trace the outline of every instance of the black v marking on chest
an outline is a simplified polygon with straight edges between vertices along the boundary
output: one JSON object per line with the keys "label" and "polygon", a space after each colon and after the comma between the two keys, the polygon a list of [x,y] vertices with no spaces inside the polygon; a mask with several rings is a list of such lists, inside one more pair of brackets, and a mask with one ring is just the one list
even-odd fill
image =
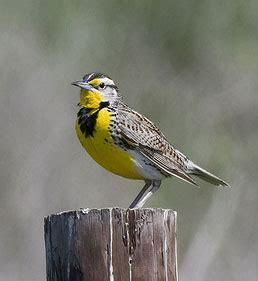
{"label": "black v marking on chest", "polygon": [[86,108],[86,107],[81,108],[77,114],[78,118],[78,123],[80,127],[81,132],[87,137],[91,136],[93,137],[95,130],[97,118],[100,110],[104,108],[109,106],[109,102],[101,102],[99,108],[99,109]]}

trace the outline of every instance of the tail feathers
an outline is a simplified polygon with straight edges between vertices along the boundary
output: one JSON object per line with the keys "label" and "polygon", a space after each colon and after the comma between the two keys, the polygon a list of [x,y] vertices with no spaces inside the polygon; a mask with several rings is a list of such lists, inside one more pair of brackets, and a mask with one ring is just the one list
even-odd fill
{"label": "tail feathers", "polygon": [[192,174],[202,179],[203,180],[208,182],[214,185],[219,186],[230,186],[227,183],[211,173],[200,167],[194,164],[193,165],[191,173]]}

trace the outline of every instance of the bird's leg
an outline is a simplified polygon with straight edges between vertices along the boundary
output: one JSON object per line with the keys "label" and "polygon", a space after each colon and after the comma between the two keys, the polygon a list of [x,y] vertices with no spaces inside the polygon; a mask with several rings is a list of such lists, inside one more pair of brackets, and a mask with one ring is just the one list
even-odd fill
{"label": "bird's leg", "polygon": [[145,184],[143,188],[141,190],[137,196],[130,205],[129,208],[138,208],[140,207],[139,204],[141,201],[144,195],[148,189],[151,190],[152,186],[152,181],[150,180],[145,180]]}
{"label": "bird's leg", "polygon": [[161,184],[161,181],[159,180],[152,180],[151,183],[151,188],[149,188],[147,192],[138,203],[137,206],[139,208],[143,206],[150,196],[158,190]]}
{"label": "bird's leg", "polygon": [[134,200],[130,205],[129,208],[141,208],[145,203],[150,196],[160,188],[161,182],[160,180],[145,180],[145,185],[137,196]]}

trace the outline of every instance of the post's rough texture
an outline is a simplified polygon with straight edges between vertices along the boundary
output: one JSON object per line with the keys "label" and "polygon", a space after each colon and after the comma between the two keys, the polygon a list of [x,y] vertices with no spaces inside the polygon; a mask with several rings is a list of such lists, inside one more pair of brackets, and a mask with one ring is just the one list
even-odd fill
{"label": "post's rough texture", "polygon": [[177,280],[176,241],[176,212],[171,210],[157,209],[131,209],[111,208],[109,209],[83,209],[79,211],[71,211],[49,216],[45,219],[45,241],[47,265],[47,280],[52,281],[85,281],[125,281],[129,280],[138,281],[161,281],[166,280],[173,281]]}

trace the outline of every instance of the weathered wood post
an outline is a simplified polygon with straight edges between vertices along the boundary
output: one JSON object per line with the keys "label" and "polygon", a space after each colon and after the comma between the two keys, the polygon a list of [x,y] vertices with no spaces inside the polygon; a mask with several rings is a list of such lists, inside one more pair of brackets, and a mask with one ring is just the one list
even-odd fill
{"label": "weathered wood post", "polygon": [[125,281],[129,280],[138,281],[153,281],[162,280],[177,281],[176,226],[176,212],[171,210],[157,209],[131,209],[112,208],[108,209],[83,209],[79,211],[71,211],[49,216],[45,218],[45,237],[47,281],[107,281]]}

